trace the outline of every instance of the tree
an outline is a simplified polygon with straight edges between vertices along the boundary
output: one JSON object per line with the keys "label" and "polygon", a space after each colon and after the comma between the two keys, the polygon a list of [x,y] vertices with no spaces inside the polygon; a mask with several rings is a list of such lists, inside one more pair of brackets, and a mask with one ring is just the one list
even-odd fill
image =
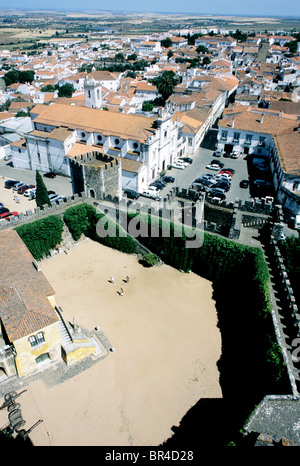
{"label": "tree", "polygon": [[65,83],[65,84],[59,87],[58,90],[58,97],[65,97],[70,98],[75,90],[72,84],[68,83]]}
{"label": "tree", "polygon": [[42,87],[41,90],[41,92],[53,92],[55,91],[55,87],[51,84],[47,84],[47,85]]}
{"label": "tree", "polygon": [[115,58],[116,61],[124,62],[125,58],[124,54],[120,52],[116,54],[114,58]]}
{"label": "tree", "polygon": [[168,58],[168,60],[174,55],[172,51],[170,49],[167,54]]}
{"label": "tree", "polygon": [[173,44],[172,40],[169,37],[160,41],[162,46],[166,48],[168,48],[172,46]]}
{"label": "tree", "polygon": [[199,45],[196,49],[196,51],[198,54],[203,53],[209,53],[209,49],[206,47],[202,45]]}
{"label": "tree", "polygon": [[293,41],[292,41],[285,43],[285,46],[288,47],[290,52],[293,53],[297,53],[298,42],[295,40]]}
{"label": "tree", "polygon": [[172,71],[164,71],[162,75],[150,81],[157,87],[159,93],[161,94],[164,102],[168,99],[168,97],[172,94],[174,86],[178,83],[178,79],[176,77],[175,73]]}
{"label": "tree", "polygon": [[45,205],[47,205],[51,206],[51,204],[47,190],[42,177],[38,171],[36,171],[36,205],[41,208]]}
{"label": "tree", "polygon": [[142,110],[148,112],[148,111],[152,111],[154,106],[152,102],[150,101],[144,101],[142,105]]}

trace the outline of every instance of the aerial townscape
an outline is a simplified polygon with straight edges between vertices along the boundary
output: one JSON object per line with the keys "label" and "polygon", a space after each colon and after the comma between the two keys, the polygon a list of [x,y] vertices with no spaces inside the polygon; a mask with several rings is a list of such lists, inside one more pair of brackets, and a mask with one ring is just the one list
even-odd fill
{"label": "aerial townscape", "polygon": [[8,451],[15,446],[102,446],[104,460],[141,462],[185,460],[199,465],[202,447],[300,446],[300,238],[300,8],[288,11],[275,1],[267,14],[255,0],[252,8],[234,11],[230,1],[217,11],[200,9],[198,13],[177,2],[148,11],[131,1],[123,12],[115,0],[108,10],[99,10],[99,4],[53,6],[7,6],[0,11],[0,445]]}

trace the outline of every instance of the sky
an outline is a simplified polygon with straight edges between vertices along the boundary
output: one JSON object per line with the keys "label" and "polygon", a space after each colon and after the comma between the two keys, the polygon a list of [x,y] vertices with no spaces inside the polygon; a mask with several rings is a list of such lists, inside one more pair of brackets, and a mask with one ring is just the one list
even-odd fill
{"label": "sky", "polygon": [[99,10],[129,11],[152,12],[187,13],[222,15],[240,15],[263,16],[291,16],[300,18],[300,0],[289,0],[284,2],[281,0],[252,0],[248,1],[242,0],[154,0],[110,0],[109,2],[98,0],[40,0],[18,0],[0,0],[0,9],[16,9],[43,10],[48,9],[80,10],[84,9]]}

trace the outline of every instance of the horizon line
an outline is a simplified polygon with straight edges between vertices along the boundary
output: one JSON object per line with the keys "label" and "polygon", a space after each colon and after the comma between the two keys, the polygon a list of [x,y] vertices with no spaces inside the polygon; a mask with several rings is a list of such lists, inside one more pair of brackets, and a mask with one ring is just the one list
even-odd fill
{"label": "horizon line", "polygon": [[17,11],[36,12],[34,13],[42,12],[61,12],[59,13],[76,12],[87,13],[91,12],[131,14],[149,14],[182,15],[202,16],[217,17],[230,17],[237,18],[241,17],[256,18],[283,18],[290,19],[288,18],[296,19],[300,20],[300,16],[291,14],[285,15],[254,14],[242,13],[237,14],[223,13],[199,13],[188,11],[180,11],[176,12],[168,11],[154,11],[134,10],[121,10],[117,9],[115,10],[111,9],[103,10],[105,9],[90,8],[86,9],[78,8],[55,8],[47,7],[36,9],[31,8],[27,7],[11,7],[9,8],[0,6],[0,12],[2,11],[9,12]]}

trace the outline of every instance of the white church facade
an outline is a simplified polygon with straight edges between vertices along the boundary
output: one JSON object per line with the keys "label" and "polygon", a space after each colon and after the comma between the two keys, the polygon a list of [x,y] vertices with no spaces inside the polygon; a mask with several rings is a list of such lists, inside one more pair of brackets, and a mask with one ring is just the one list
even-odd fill
{"label": "white church facade", "polygon": [[122,171],[122,187],[142,191],[165,169],[177,159],[177,151],[178,143],[181,137],[179,132],[182,124],[174,119],[166,112],[156,119],[134,114],[124,114],[103,110],[101,85],[94,80],[88,80],[85,84],[85,99],[86,107],[55,103],[49,106],[45,105],[37,105],[31,110],[31,114],[34,130],[26,135],[24,139],[12,145],[12,159],[14,167],[45,172],[51,171],[66,176],[71,176],[70,167],[70,158],[89,152],[96,151],[116,157],[121,161]]}

